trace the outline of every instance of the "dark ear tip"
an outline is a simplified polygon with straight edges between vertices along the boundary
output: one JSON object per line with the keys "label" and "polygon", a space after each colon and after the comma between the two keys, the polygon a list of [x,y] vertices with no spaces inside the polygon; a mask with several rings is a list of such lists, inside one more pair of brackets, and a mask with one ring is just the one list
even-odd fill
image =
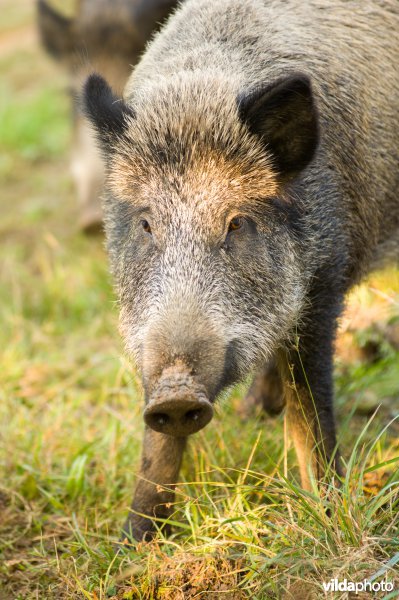
{"label": "dark ear tip", "polygon": [[303,93],[307,95],[312,95],[312,85],[311,78],[307,74],[299,73],[293,73],[286,81],[287,89]]}
{"label": "dark ear tip", "polygon": [[73,50],[75,42],[74,23],[74,19],[63,15],[56,10],[45,0],[37,0],[36,4],[37,20],[39,32],[42,44],[45,48],[54,58],[59,59],[68,55]]}
{"label": "dark ear tip", "polygon": [[106,81],[100,74],[96,73],[91,73],[84,82],[83,87],[83,93],[85,98],[99,97],[105,93],[110,94],[112,90]]}
{"label": "dark ear tip", "polygon": [[88,91],[92,91],[97,88],[101,88],[103,89],[104,87],[109,88],[109,86],[105,79],[99,74],[95,72],[92,72],[87,78],[84,84],[84,88],[88,90]]}
{"label": "dark ear tip", "polygon": [[299,94],[308,98],[311,98],[313,94],[312,91],[312,85],[311,78],[307,74],[301,73],[292,73],[286,78],[276,82],[275,87],[275,93],[279,94],[279,92],[286,94]]}
{"label": "dark ear tip", "polygon": [[88,76],[83,85],[82,96],[83,111],[88,118],[92,118],[93,113],[98,105],[103,103],[104,98],[112,98],[112,90],[104,78],[99,73],[93,73]]}
{"label": "dark ear tip", "polygon": [[309,75],[305,73],[300,72],[296,73],[294,72],[289,76],[292,81],[298,83],[298,85],[303,85],[307,87],[311,87],[311,79]]}
{"label": "dark ear tip", "polygon": [[50,7],[45,0],[37,0],[37,9],[39,13],[44,14],[51,12],[51,8]]}
{"label": "dark ear tip", "polygon": [[63,24],[70,24],[72,20],[58,12],[45,0],[37,0],[37,9],[39,16],[44,18],[48,17],[57,21]]}

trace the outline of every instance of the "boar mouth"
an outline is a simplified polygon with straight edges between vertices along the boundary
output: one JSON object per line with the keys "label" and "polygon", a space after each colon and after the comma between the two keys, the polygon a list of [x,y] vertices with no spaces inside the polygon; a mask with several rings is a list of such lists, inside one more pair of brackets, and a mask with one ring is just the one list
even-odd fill
{"label": "boar mouth", "polygon": [[175,367],[172,367],[164,371],[153,394],[144,412],[144,421],[152,430],[176,437],[184,437],[195,433],[207,425],[213,417],[213,407],[206,395],[204,387],[196,383],[190,374]]}

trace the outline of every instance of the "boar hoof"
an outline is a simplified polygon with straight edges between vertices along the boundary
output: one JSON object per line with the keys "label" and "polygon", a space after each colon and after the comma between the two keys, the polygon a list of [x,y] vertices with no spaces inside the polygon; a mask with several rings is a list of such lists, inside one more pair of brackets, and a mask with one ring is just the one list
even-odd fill
{"label": "boar hoof", "polygon": [[158,529],[162,529],[164,534],[169,535],[170,531],[170,526],[166,524],[156,526],[153,520],[137,514],[131,514],[127,519],[122,529],[121,538],[122,544],[126,539],[131,542],[134,540],[138,542],[150,542],[155,536]]}

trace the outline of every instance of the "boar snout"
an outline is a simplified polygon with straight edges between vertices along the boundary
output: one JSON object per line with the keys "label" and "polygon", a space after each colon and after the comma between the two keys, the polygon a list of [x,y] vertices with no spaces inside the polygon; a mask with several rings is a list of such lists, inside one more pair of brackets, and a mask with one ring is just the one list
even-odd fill
{"label": "boar snout", "polygon": [[194,381],[193,377],[187,372],[175,366],[164,370],[144,412],[144,420],[149,427],[156,431],[176,437],[183,437],[195,433],[207,425],[213,416],[213,408],[205,393],[205,388]]}
{"label": "boar snout", "polygon": [[195,433],[201,429],[212,419],[213,413],[213,408],[209,401],[205,398],[191,396],[187,397],[176,397],[167,399],[152,403],[147,407],[144,413],[144,419],[147,425],[156,431],[178,437],[183,437]]}

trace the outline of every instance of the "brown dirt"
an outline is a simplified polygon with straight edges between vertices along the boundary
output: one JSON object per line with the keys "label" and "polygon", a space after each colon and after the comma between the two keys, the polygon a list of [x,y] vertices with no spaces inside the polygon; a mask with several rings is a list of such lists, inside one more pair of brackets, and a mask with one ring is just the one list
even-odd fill
{"label": "brown dirt", "polygon": [[239,584],[244,572],[242,561],[231,559],[221,552],[207,555],[198,555],[177,553],[172,557],[168,557],[155,545],[151,560],[152,564],[149,569],[149,573],[157,573],[144,588],[142,579],[131,577],[128,586],[119,588],[118,595],[110,600],[121,600],[129,593],[129,598],[136,598],[152,600],[180,600],[209,599],[243,600],[249,596],[239,588]]}

